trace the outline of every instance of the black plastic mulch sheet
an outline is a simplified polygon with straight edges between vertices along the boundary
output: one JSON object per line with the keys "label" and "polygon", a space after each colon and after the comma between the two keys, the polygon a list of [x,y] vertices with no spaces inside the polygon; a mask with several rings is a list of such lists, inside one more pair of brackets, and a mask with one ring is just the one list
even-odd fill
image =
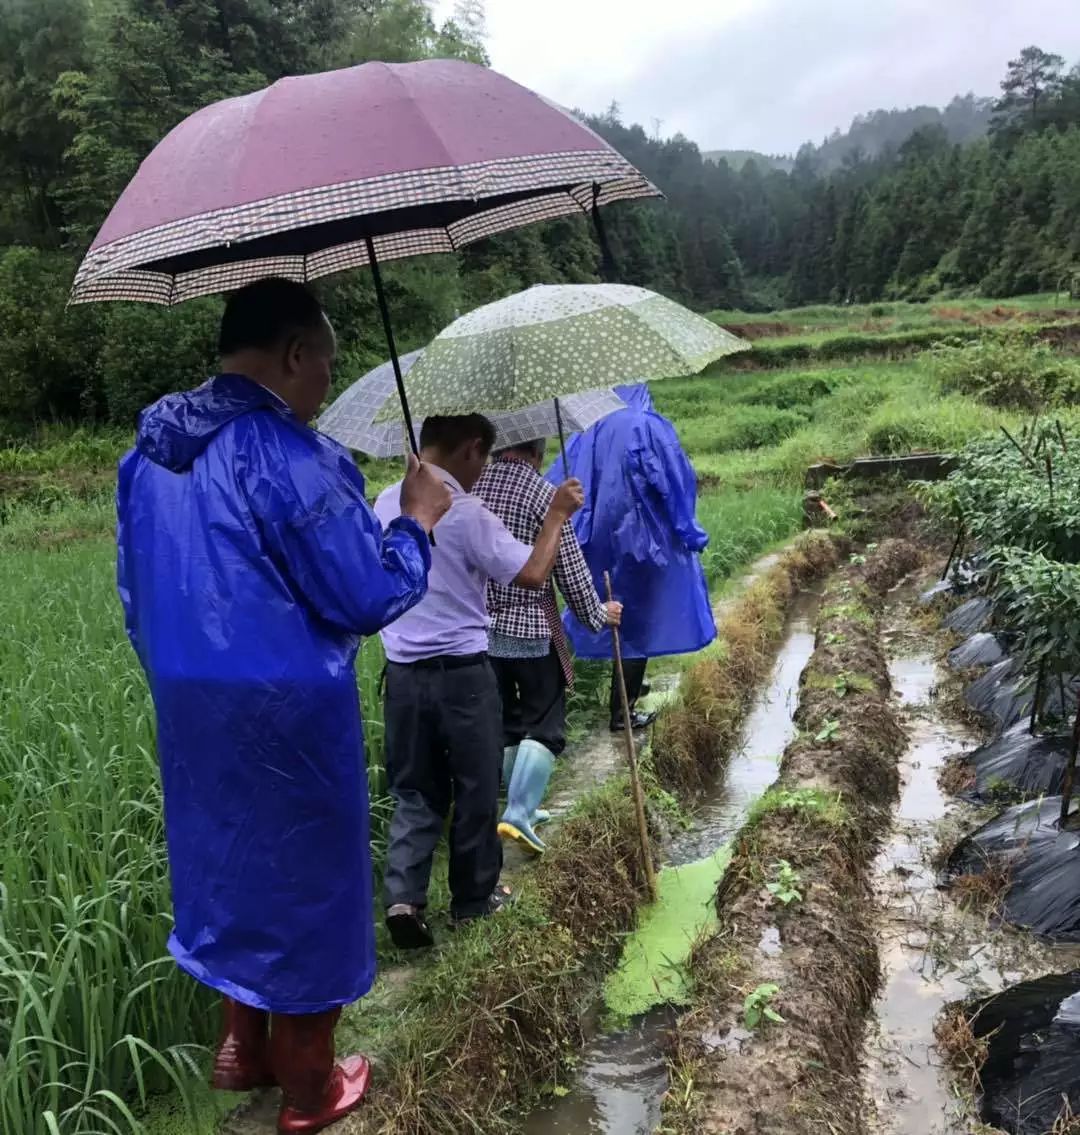
{"label": "black plastic mulch sheet", "polygon": [[993,601],[985,596],[977,596],[966,601],[955,608],[944,617],[943,626],[959,634],[972,634],[983,629],[989,621],[993,612]]}
{"label": "black plastic mulch sheet", "polygon": [[988,1037],[988,1055],[980,1074],[981,1084],[980,1117],[985,1123],[1017,1135],[1048,1135],[1065,1106],[1065,1098],[1076,1113],[1080,1110],[1080,970],[1021,983],[965,1009],[976,1014],[971,1025],[977,1037]]}
{"label": "black plastic mulch sheet", "polygon": [[982,873],[990,864],[1014,864],[1017,857],[1037,847],[1052,843],[1059,837],[1060,797],[1048,797],[1010,806],[958,843],[948,861],[946,871],[951,876]]}
{"label": "black plastic mulch sheet", "polygon": [[[1008,808],[957,846],[948,864],[949,874],[981,873],[996,865],[1006,866],[1007,874],[1001,908],[1002,919],[1051,940],[1080,942],[1080,832],[1059,828],[1061,796],[1053,796]],[[1069,823],[1075,824],[1076,805],[1074,801]]]}
{"label": "black plastic mulch sheet", "polygon": [[969,685],[965,692],[965,701],[975,711],[994,720],[1001,728],[1007,728],[1030,714],[1034,693],[1033,683],[1023,683],[1020,674],[1020,662],[1015,659],[1005,658],[992,666]]}
{"label": "black plastic mulch sheet", "polygon": [[1007,799],[1020,800],[1060,793],[1070,747],[1070,737],[1066,734],[1031,734],[1026,718],[1012,726],[995,739],[975,750],[963,759],[971,766],[974,776],[974,785],[969,795],[981,803]]}
{"label": "black plastic mulch sheet", "polygon": [[[971,708],[993,720],[1003,730],[1030,716],[1034,701],[1035,683],[1031,678],[1022,676],[1019,659],[1005,658],[993,665],[971,683],[965,691],[965,700]],[[1040,710],[1040,718],[1071,721],[1076,712],[1077,694],[1080,689],[1080,677],[1072,675],[1060,679],[1052,674],[1045,683]]]}
{"label": "black plastic mulch sheet", "polygon": [[948,664],[955,669],[965,669],[989,666],[1001,661],[1006,655],[1001,643],[995,634],[983,630],[973,634],[948,653]]}

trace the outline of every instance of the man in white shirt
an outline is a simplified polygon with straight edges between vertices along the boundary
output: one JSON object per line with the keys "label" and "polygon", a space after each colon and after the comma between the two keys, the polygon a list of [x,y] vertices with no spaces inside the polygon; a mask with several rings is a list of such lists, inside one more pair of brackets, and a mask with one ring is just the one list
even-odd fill
{"label": "man in white shirt", "polygon": [[[557,490],[534,545],[521,544],[471,490],[489,459],[495,428],[481,415],[427,418],[421,432],[421,458],[451,491],[451,508],[437,525],[425,599],[380,633],[388,659],[384,710],[387,777],[396,808],[391,825],[384,885],[388,927],[395,944],[404,949],[430,946],[434,940],[424,916],[434,852],[453,804],[450,846],[451,917],[458,923],[496,912],[509,895],[497,884],[502,862],[497,803],[503,748],[501,703],[497,681],[487,656],[489,619],[485,600],[488,580],[535,590],[545,588],[556,560],[564,524],[584,502],[580,484],[570,479]],[[396,518],[400,509],[400,484],[381,493],[374,510],[384,525]]]}

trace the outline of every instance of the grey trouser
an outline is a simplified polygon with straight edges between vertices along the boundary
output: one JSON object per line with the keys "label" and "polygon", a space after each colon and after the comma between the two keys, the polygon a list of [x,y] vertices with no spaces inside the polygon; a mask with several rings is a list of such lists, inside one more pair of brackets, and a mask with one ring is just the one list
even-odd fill
{"label": "grey trouser", "polygon": [[484,913],[502,867],[502,844],[497,834],[498,797],[503,745],[501,703],[496,677],[486,655],[446,656],[408,665],[388,663],[385,696],[385,737],[387,780],[396,807],[391,824],[384,885],[386,907],[401,903],[425,906],[434,853],[451,810],[449,882],[455,918]]}

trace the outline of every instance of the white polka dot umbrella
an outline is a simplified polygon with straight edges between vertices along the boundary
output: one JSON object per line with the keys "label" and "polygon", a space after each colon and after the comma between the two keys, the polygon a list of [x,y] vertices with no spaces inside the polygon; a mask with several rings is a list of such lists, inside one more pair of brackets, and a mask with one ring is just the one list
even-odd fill
{"label": "white polka dot umbrella", "polygon": [[[395,401],[395,380],[392,364],[388,361],[374,368],[342,393],[323,414],[317,423],[319,430],[349,448],[377,458],[386,458],[404,455],[408,450],[404,421],[375,422],[375,418],[385,405]],[[496,431],[495,450],[534,440],[557,436],[561,428],[573,432],[582,432],[608,414],[625,408],[625,404],[612,390],[596,390],[569,396],[560,400],[561,424],[552,399],[510,411],[481,411],[492,421]],[[415,351],[400,358],[402,373],[407,376],[424,351]],[[416,425],[418,435],[423,423],[419,420]]]}
{"label": "white polka dot umbrella", "polygon": [[[507,411],[590,390],[697,373],[716,360],[751,345],[685,307],[643,288],[602,283],[597,285],[539,285],[473,311],[448,326],[431,343],[409,372],[405,387],[415,416]],[[376,423],[401,419],[401,409],[389,400],[376,416]]]}

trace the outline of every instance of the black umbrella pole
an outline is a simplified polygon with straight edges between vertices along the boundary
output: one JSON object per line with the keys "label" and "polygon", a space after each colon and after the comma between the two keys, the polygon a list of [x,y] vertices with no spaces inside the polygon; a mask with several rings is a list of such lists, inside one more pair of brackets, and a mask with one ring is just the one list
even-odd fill
{"label": "black umbrella pole", "polygon": [[560,450],[563,466],[564,480],[570,476],[570,471],[567,459],[564,429],[561,411],[560,400],[556,397],[554,400],[554,406]]}
{"label": "black umbrella pole", "polygon": [[366,237],[365,241],[377,299],[403,414],[410,449],[419,459],[419,449],[415,434],[394,337],[393,330],[379,266],[371,237]]}
{"label": "black umbrella pole", "polygon": [[601,276],[605,283],[616,283],[616,271],[615,264],[608,239],[605,226],[598,203],[601,190],[599,183],[593,182],[593,201],[592,216],[597,238],[601,251]]}
{"label": "black umbrella pole", "polygon": [[[394,337],[379,266],[371,237],[365,239],[378,304],[390,355],[410,449],[419,461],[419,448],[413,425]],[[429,535],[429,542],[433,548],[437,543],[433,531]]]}

